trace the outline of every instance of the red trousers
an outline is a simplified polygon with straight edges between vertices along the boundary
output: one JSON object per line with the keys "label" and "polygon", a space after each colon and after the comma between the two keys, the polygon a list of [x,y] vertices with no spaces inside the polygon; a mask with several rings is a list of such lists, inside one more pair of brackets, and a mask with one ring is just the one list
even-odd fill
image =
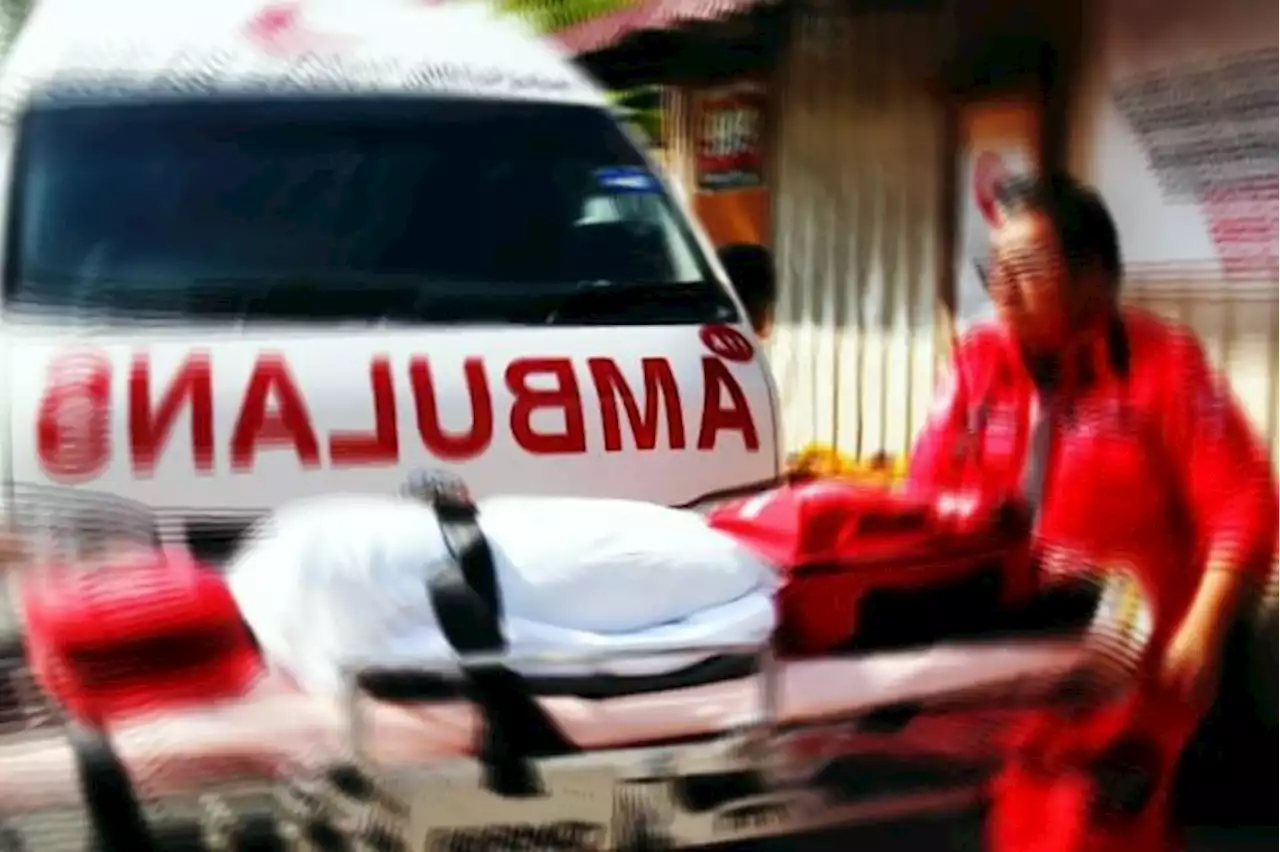
{"label": "red trousers", "polygon": [[1155,688],[1142,687],[1131,697],[1075,719],[1048,712],[1029,719],[1017,742],[1019,758],[1009,763],[992,784],[992,807],[988,823],[988,848],[994,852],[1171,852],[1182,848],[1169,818],[1171,788],[1181,753],[1198,725],[1202,711],[1161,695]]}

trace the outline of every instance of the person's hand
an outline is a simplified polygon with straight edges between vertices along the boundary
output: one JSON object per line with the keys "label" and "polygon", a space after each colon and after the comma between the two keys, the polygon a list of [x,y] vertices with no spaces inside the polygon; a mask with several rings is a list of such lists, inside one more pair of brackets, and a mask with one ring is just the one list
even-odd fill
{"label": "person's hand", "polygon": [[1161,686],[1172,698],[1197,707],[1205,707],[1212,702],[1218,683],[1221,649],[1221,643],[1212,631],[1202,629],[1193,621],[1188,621],[1175,633],[1165,650],[1159,672]]}

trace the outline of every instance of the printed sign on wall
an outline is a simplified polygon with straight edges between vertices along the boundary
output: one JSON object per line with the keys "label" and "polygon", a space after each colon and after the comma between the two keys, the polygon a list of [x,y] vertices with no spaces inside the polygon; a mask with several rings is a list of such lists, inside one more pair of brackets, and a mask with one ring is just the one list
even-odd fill
{"label": "printed sign on wall", "polygon": [[1187,0],[1124,2],[1106,2],[1102,30],[1083,94],[1075,144],[1083,171],[1104,192],[1122,235],[1128,276],[1183,282],[1197,279],[1275,281],[1277,274],[1278,221],[1277,164],[1278,151],[1277,6],[1269,0],[1233,0],[1207,5]]}
{"label": "printed sign on wall", "polygon": [[757,187],[763,185],[763,89],[754,83],[740,83],[701,92],[697,100],[697,187],[703,191],[730,190]]}
{"label": "printed sign on wall", "polygon": [[956,325],[962,328],[991,314],[992,307],[984,285],[989,249],[990,230],[996,219],[995,189],[1001,180],[1014,175],[1032,173],[1039,168],[1040,106],[1033,99],[1011,98],[971,104],[962,108],[960,119],[961,130],[957,256],[956,279]]}

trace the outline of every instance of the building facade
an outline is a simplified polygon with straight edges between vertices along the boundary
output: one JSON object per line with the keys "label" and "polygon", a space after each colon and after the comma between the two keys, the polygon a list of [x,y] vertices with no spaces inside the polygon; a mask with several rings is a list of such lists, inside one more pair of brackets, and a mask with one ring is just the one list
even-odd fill
{"label": "building facade", "polygon": [[1184,321],[1196,330],[1278,455],[1276,218],[1276,13],[1264,0],[1230,0],[1208,7],[1185,0],[1095,0],[1081,4],[1037,4],[1013,0],[937,0],[684,3],[686,19],[667,0],[639,31],[596,23],[596,48],[583,58],[601,77],[664,83],[666,164],[717,242],[761,241],[775,251],[783,292],[770,354],[784,394],[785,432],[792,448],[819,441],[858,456],[905,453],[926,412],[937,369],[955,332],[988,310],[974,271],[983,253],[982,185],[995,171],[1064,166],[1099,188],[1116,214],[1127,259],[1128,300]]}
{"label": "building facade", "polygon": [[1278,393],[1277,287],[1277,7],[1264,0],[1227,0],[1209,5],[1182,0],[1109,0],[1097,4],[1084,35],[1091,61],[1081,64],[1070,92],[1068,157],[1072,170],[1100,186],[1117,218],[1126,258],[1126,285],[1131,299],[1195,328],[1258,427],[1269,437],[1273,461],[1277,458]]}

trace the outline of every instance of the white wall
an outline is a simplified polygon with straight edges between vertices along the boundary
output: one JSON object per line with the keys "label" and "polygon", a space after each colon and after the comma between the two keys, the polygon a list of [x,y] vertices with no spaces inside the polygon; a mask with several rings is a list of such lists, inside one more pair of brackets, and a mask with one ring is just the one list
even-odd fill
{"label": "white wall", "polygon": [[[1174,269],[1181,273],[1211,274],[1217,271],[1218,254],[1209,233],[1208,206],[1191,191],[1174,192],[1161,188],[1158,172],[1187,181],[1200,177],[1216,185],[1243,173],[1276,180],[1277,6],[1269,0],[1106,0],[1098,3],[1085,51],[1088,67],[1074,103],[1072,151],[1076,166],[1100,184],[1125,232],[1127,257],[1134,272],[1152,273]],[[1166,154],[1182,156],[1183,168],[1161,170],[1152,166],[1152,142]],[[1268,157],[1261,145],[1256,156],[1247,158],[1229,149],[1241,142],[1259,143],[1268,139],[1272,148]],[[1134,113],[1144,114],[1154,129],[1145,140],[1135,130]],[[1144,98],[1135,83],[1171,84],[1162,97],[1153,85]],[[1120,108],[1124,104],[1147,106],[1144,110]]]}
{"label": "white wall", "polygon": [[1097,0],[1087,34],[1084,75],[1073,96],[1070,149],[1072,170],[1099,187],[1116,217],[1127,262],[1127,287],[1131,300],[1188,323],[1200,333],[1211,356],[1229,376],[1246,409],[1271,442],[1273,461],[1277,456],[1278,409],[1276,232],[1277,102],[1277,5],[1271,0]]}

